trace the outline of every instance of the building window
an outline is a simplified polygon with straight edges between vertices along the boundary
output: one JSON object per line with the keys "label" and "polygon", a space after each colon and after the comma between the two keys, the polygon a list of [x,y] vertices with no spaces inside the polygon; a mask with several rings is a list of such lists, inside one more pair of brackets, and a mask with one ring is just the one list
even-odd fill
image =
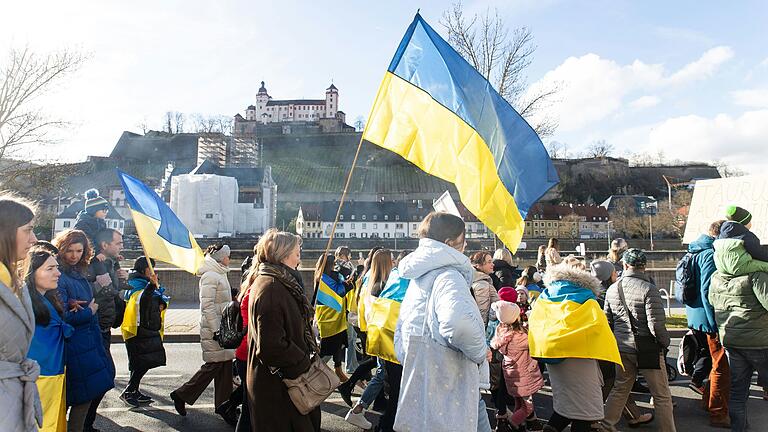
{"label": "building window", "polygon": [[360,224],[362,225],[362,229],[366,229],[367,227],[366,225],[368,224],[365,223]]}
{"label": "building window", "polygon": [[402,223],[398,223],[397,225],[396,223],[396,229],[403,229],[403,225]]}
{"label": "building window", "polygon": [[400,220],[400,216],[399,215],[395,215],[395,220],[398,221]]}
{"label": "building window", "polygon": [[65,228],[69,228],[71,225],[71,221],[63,221],[63,227]]}
{"label": "building window", "polygon": [[351,229],[354,229],[355,227],[355,223],[351,223],[350,226]]}
{"label": "building window", "polygon": [[389,225],[390,224],[386,223],[384,225],[384,229],[388,229]]}
{"label": "building window", "polygon": [[362,220],[366,220],[366,215],[364,215],[366,214],[362,215]]}
{"label": "building window", "polygon": [[373,218],[374,221],[378,220],[378,215],[375,215],[374,213]]}
{"label": "building window", "polygon": [[384,220],[387,221],[388,219],[388,215],[384,215]]}
{"label": "building window", "polygon": [[355,215],[353,215],[355,214],[351,215],[351,220],[355,220]]}
{"label": "building window", "polygon": [[377,229],[377,225],[379,224],[374,223],[373,225],[373,229]]}
{"label": "building window", "polygon": [[417,224],[412,224],[412,229],[415,230],[417,229]]}
{"label": "building window", "polygon": [[339,218],[339,220],[344,220],[344,216],[342,215],[340,215]]}
{"label": "building window", "polygon": [[344,224],[341,222],[340,221],[337,225],[337,228],[342,229],[344,228]]}
{"label": "building window", "polygon": [[209,213],[208,212],[205,216],[206,219],[213,219],[213,214]]}

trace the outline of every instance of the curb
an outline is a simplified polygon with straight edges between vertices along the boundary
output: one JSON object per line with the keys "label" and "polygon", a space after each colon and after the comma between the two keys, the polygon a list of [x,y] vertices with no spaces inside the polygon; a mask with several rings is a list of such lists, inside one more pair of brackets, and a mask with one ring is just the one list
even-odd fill
{"label": "curb", "polygon": [[[167,333],[162,341],[165,343],[200,343],[200,338],[199,333]],[[668,332],[671,338],[681,338],[688,332],[688,328],[668,328]],[[124,342],[122,336],[118,334],[113,334],[111,337],[111,344],[121,344]]]}
{"label": "curb", "polygon": [[[163,343],[200,343],[200,337],[199,333],[166,333],[163,339]],[[111,334],[111,344],[123,344],[124,340],[120,334]]]}

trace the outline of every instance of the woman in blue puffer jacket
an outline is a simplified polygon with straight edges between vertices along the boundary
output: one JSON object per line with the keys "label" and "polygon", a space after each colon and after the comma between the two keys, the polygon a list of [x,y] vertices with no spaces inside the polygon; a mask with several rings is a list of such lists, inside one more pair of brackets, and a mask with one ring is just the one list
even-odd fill
{"label": "woman in blue puffer jacket", "polygon": [[58,258],[61,268],[61,274],[58,284],[59,297],[65,308],[64,322],[74,327],[74,332],[65,345],[66,379],[66,403],[71,408],[68,423],[68,430],[82,430],[92,400],[100,400],[103,395],[114,386],[115,372],[112,363],[108,358],[103,343],[97,315],[98,306],[93,299],[93,292],[85,274],[93,254],[92,247],[84,232],[70,229],[61,232],[54,238],[53,243],[59,250]]}
{"label": "woman in blue puffer jacket", "polygon": [[[466,245],[464,223],[459,217],[435,211],[426,217],[419,229],[420,239],[418,248],[402,260],[399,266],[401,276],[411,281],[402,303],[394,340],[397,357],[402,365],[401,389],[394,429],[398,431],[490,431],[490,427],[480,395],[480,388],[490,388],[486,358],[489,352],[486,343],[484,326],[479,309],[470,292],[474,271],[469,259],[462,253]],[[466,409],[479,404],[478,411]]]}

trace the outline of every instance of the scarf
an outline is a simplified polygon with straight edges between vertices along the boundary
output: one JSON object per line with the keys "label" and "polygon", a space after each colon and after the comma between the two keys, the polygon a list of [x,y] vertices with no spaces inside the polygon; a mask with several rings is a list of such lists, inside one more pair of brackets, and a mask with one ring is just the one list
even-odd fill
{"label": "scarf", "polygon": [[290,294],[296,301],[302,314],[304,324],[304,339],[312,354],[319,352],[311,326],[311,323],[314,316],[314,309],[309,303],[304,293],[303,285],[300,274],[298,271],[289,268],[282,264],[260,263],[258,267],[258,275],[270,276],[280,281],[282,285],[286,287]]}

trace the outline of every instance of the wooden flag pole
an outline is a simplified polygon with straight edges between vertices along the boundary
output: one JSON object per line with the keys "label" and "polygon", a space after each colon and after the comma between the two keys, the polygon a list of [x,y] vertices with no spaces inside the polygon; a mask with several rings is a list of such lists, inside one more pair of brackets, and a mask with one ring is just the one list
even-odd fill
{"label": "wooden flag pole", "polygon": [[362,134],[350,169],[347,177],[340,201],[335,217],[330,235],[322,259],[322,268],[325,268],[327,257],[331,248],[337,225],[348,191],[349,186],[352,178],[363,142]]}

